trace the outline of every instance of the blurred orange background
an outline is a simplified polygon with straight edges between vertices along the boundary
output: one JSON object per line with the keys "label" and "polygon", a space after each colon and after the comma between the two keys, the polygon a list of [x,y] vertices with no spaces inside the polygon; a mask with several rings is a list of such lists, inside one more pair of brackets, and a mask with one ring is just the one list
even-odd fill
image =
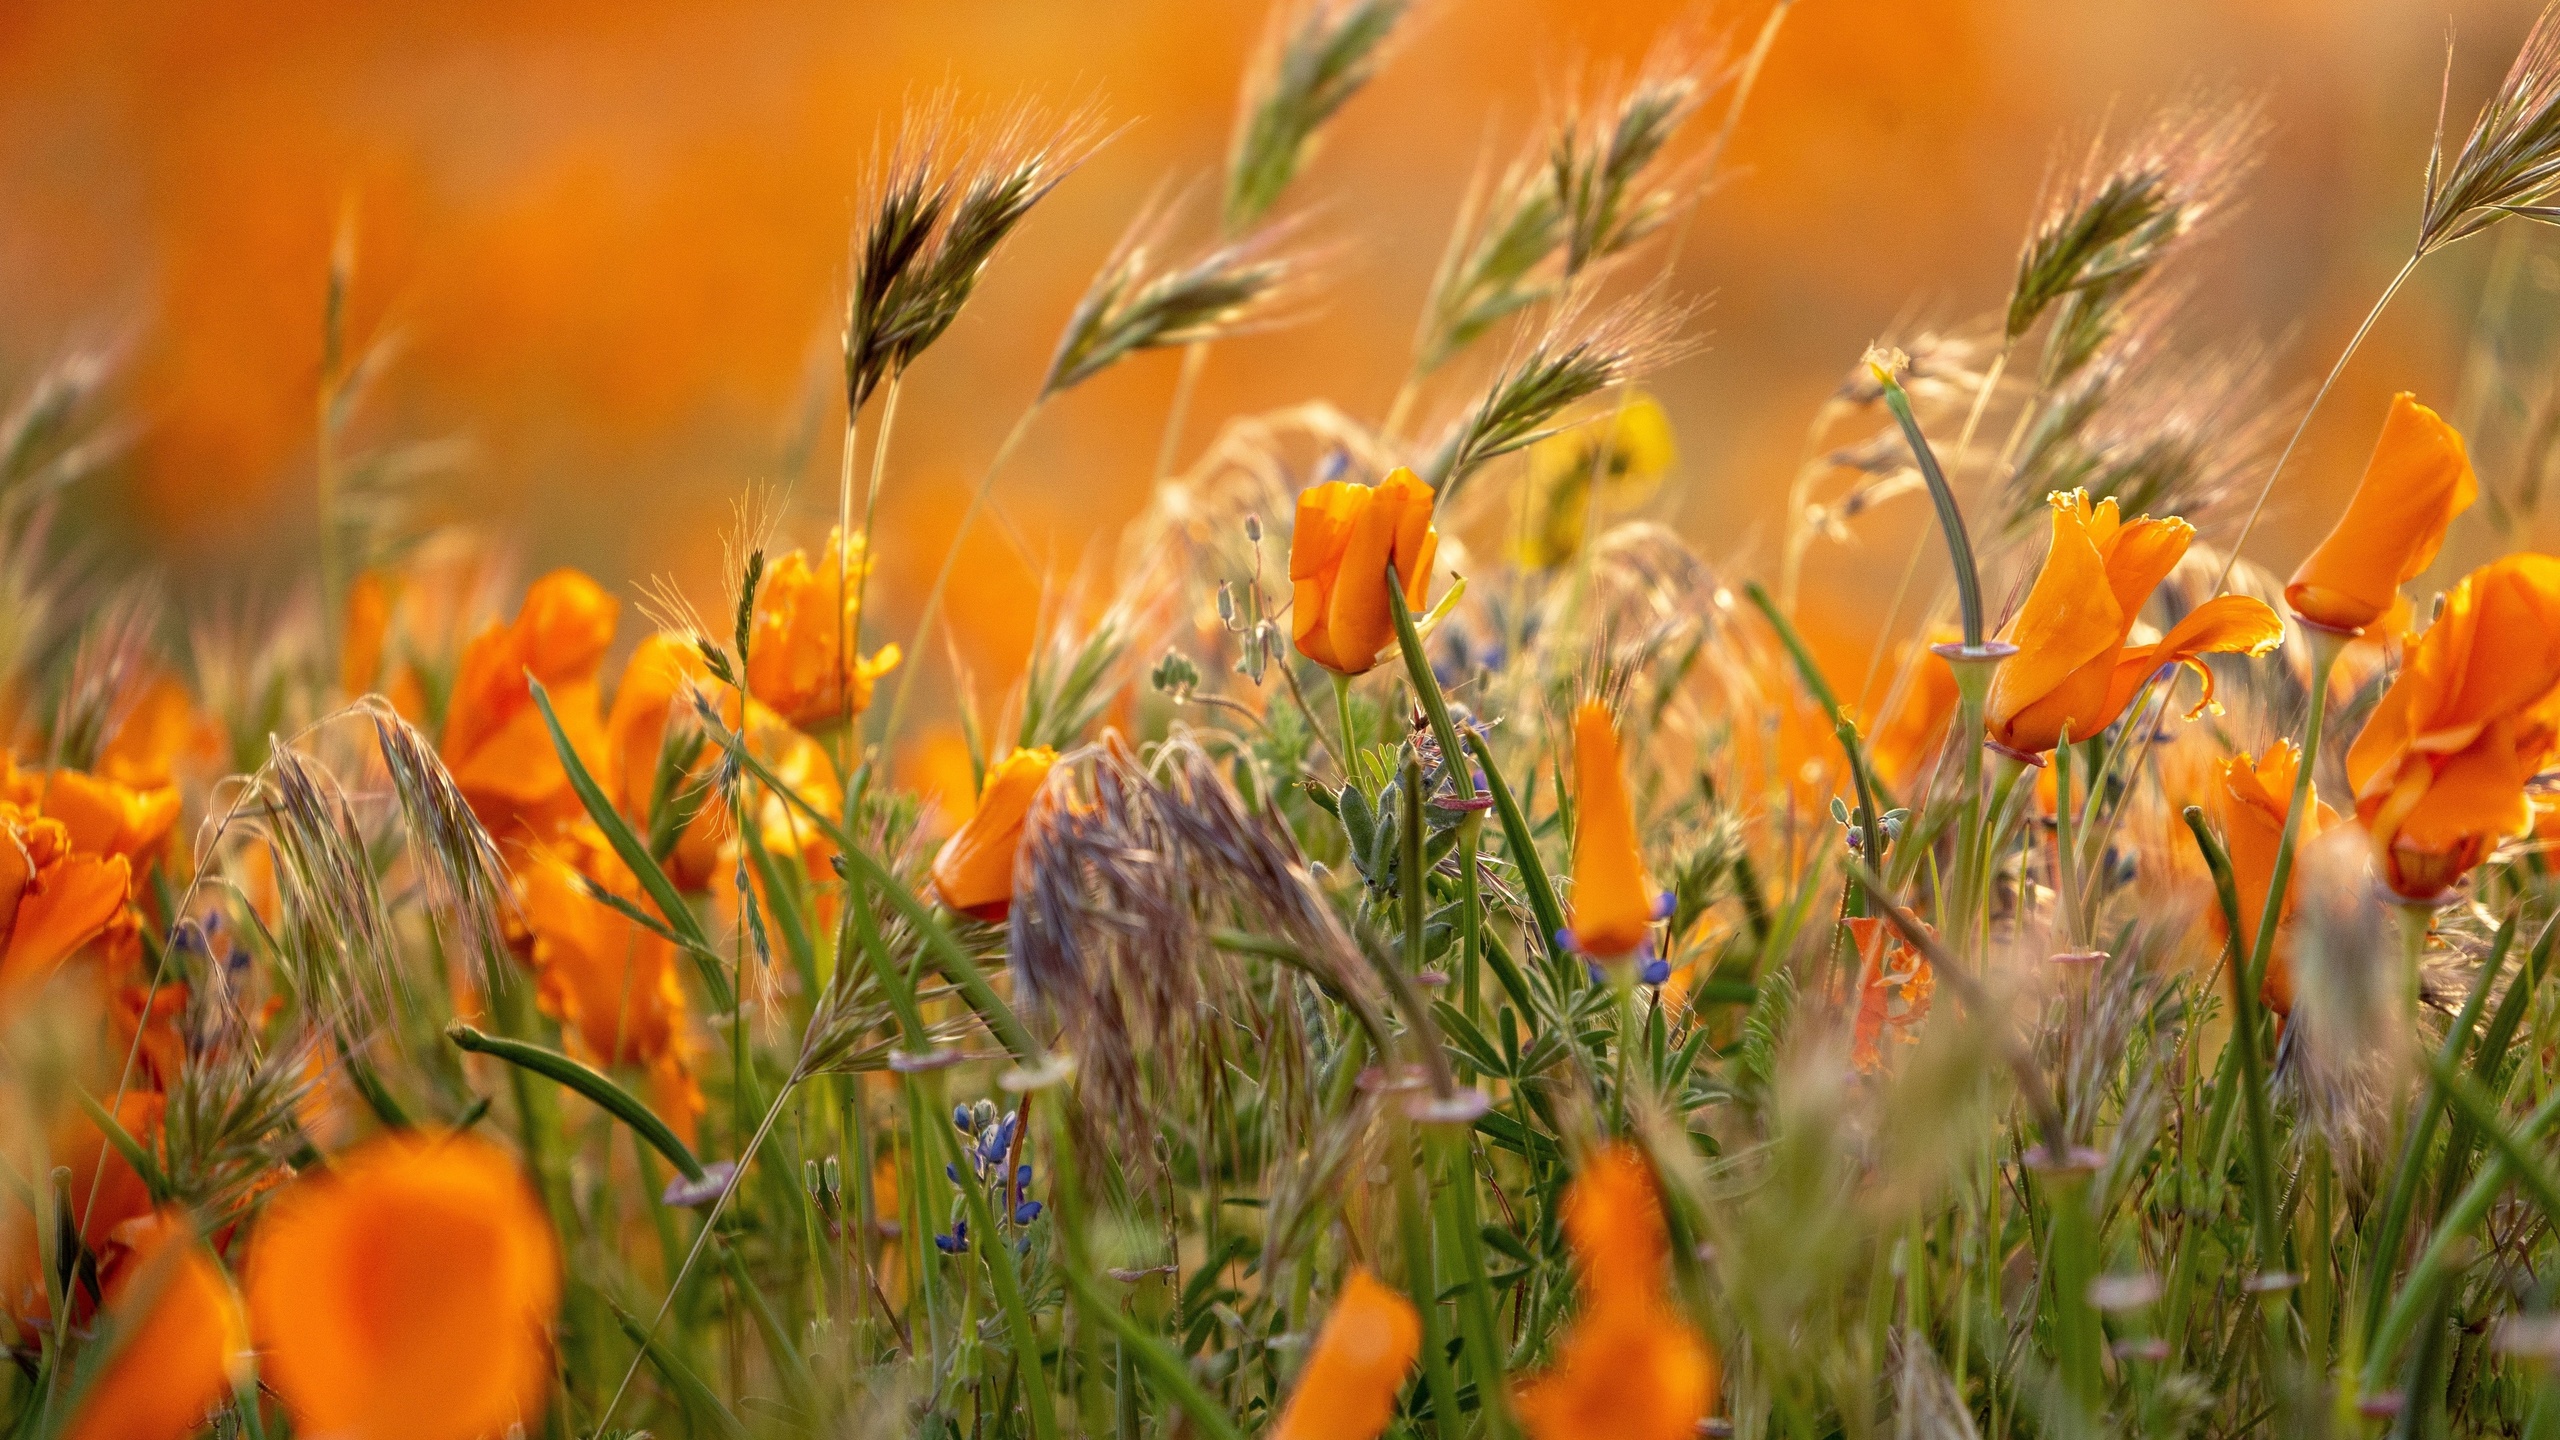
{"label": "blurred orange background", "polygon": [[[0,9],[0,366],[12,388],[67,342],[126,338],[136,452],[101,484],[98,547],[168,561],[181,593],[272,587],[313,548],[311,433],[327,258],[343,213],[359,238],[354,330],[400,340],[364,421],[366,439],[463,437],[469,458],[431,508],[514,534],[527,565],[581,564],[625,593],[662,572],[709,596],[736,498],[759,485],[788,504],[796,539],[818,541],[833,503],[838,299],[865,164],[907,100],[948,82],[965,100],[1094,99],[1125,131],[1037,211],[907,387],[885,509],[879,591],[895,625],[908,624],[974,477],[1033,390],[1067,310],[1132,216],[1169,186],[1212,196],[1243,69],[1266,19],[1255,0],[615,3],[24,0]],[[1997,307],[2050,159],[2112,113],[2123,127],[2194,79],[2264,94],[2274,127],[2246,204],[2193,269],[2199,316],[2280,345],[2280,394],[2316,381],[2409,245],[2450,25],[2456,134],[2514,53],[2535,6],[2515,0],[1799,0],[1735,140],[1732,171],[1686,229],[1675,285],[1707,299],[1705,349],[1658,378],[1684,451],[1672,518],[1736,569],[1773,569],[1782,499],[1817,404],[1870,340],[1914,308],[1953,318]],[[1220,417],[1320,396],[1374,418],[1397,386],[1429,274],[1479,159],[1508,155],[1574,73],[1631,65],[1677,20],[1748,42],[1768,0],[1704,11],[1663,0],[1439,0],[1337,126],[1294,195],[1345,248],[1308,323],[1218,348],[1189,428],[1195,451]],[[1143,502],[1177,361],[1153,355],[1108,374],[1044,414],[998,493],[1059,576],[1099,552]],[[2352,479],[2390,389],[2451,394],[2494,240],[2433,260],[2386,318],[2318,424],[2252,553],[2289,567]],[[982,676],[1018,665],[1041,582],[983,533],[951,620]],[[1808,589],[1838,606],[1898,568],[1910,505],[1854,548],[1817,551]]]}

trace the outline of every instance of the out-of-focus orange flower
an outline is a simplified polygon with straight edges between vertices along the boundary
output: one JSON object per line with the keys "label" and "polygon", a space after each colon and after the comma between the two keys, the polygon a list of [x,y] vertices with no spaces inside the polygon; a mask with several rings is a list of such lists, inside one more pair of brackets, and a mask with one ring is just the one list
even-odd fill
{"label": "out-of-focus orange flower", "polygon": [[638,881],[590,825],[580,825],[523,852],[515,868],[515,889],[524,924],[526,953],[536,975],[538,1008],[561,1023],[572,1044],[604,1066],[639,1065],[648,1072],[651,1107],[690,1144],[705,1103],[692,1072],[686,1003],[674,944],[589,895],[585,881],[647,909]]}
{"label": "out-of-focus orange flower", "polygon": [[1883,1041],[1889,1033],[1907,1042],[1916,1042],[1914,1031],[1926,1018],[1934,992],[1934,970],[1925,956],[1902,939],[1887,921],[1875,916],[1844,919],[1860,960],[1853,1038],[1852,1063],[1861,1074],[1875,1074],[1885,1067]]}
{"label": "out-of-focus orange flower", "polygon": [[163,673],[143,683],[123,710],[98,752],[94,771],[103,779],[140,791],[156,790],[173,785],[180,761],[191,758],[209,762],[220,755],[220,729],[202,713],[183,684]]}
{"label": "out-of-focus orange flower", "polygon": [[77,851],[63,822],[0,802],[0,995],[19,994],[46,981],[63,961],[95,941],[131,934],[134,922],[127,905],[132,870],[124,856]]}
{"label": "out-of-focus orange flower", "polygon": [[153,1088],[165,1091],[175,1084],[189,1052],[182,1024],[192,995],[186,982],[165,980],[156,987],[133,981],[117,985],[110,999],[114,1053],[119,1062],[129,1048],[134,1053],[143,1078]]}
{"label": "out-of-focus orange flower", "polygon": [[360,695],[373,691],[380,682],[397,593],[398,577],[373,568],[360,573],[347,585],[338,659],[340,689],[346,695]]}
{"label": "out-of-focus orange flower", "polygon": [[1514,1407],[1533,1440],[1689,1440],[1714,1401],[1720,1367],[1713,1348],[1672,1307],[1663,1275],[1669,1240],[1658,1197],[1643,1159],[1622,1143],[1595,1157],[1575,1179],[1564,1202],[1563,1223],[1580,1271],[1580,1312],[1558,1347],[1556,1365],[1520,1388]]}
{"label": "out-of-focus orange flower", "polygon": [[769,567],[756,596],[750,628],[747,683],[754,698],[770,706],[796,727],[821,725],[857,715],[868,707],[875,680],[898,665],[901,651],[892,643],[847,665],[841,652],[858,632],[861,577],[870,567],[862,536],[853,537],[849,556],[841,532],[831,530],[826,546],[814,566],[800,549],[789,552]]}
{"label": "out-of-focus orange flower", "polygon": [[1007,916],[1013,892],[1014,863],[1028,812],[1059,756],[1047,746],[1012,751],[990,768],[973,814],[941,847],[932,866],[932,878],[939,898],[949,908],[991,922]]}
{"label": "out-of-focus orange flower", "polygon": [[101,775],[61,767],[39,774],[7,766],[0,798],[59,822],[66,830],[73,850],[84,855],[122,857],[138,872],[161,850],[180,812],[181,798],[175,786],[164,783],[141,789]]}
{"label": "out-of-focus orange flower", "polygon": [[534,583],[514,621],[486,629],[466,648],[452,687],[441,750],[461,791],[485,824],[502,833],[522,828],[541,833],[575,817],[581,809],[531,694],[527,676],[545,685],[563,731],[583,763],[600,773],[605,759],[598,674],[614,630],[620,603],[580,572],[562,568]]}
{"label": "out-of-focus orange flower", "polygon": [[[124,1224],[151,1213],[152,1201],[148,1186],[85,1109],[76,1108],[55,1123],[46,1138],[45,1167],[68,1169],[70,1179],[60,1192],[82,1243],[96,1251]],[[15,1315],[27,1319],[49,1319],[50,1303],[38,1237],[30,1230],[13,1238],[0,1271],[6,1290],[0,1296]],[[162,1094],[136,1089],[125,1092],[111,1108],[118,1124],[146,1148],[156,1144],[166,1104]],[[73,1287],[75,1319],[84,1307],[85,1287]]]}
{"label": "out-of-focus orange flower", "polygon": [[2467,575],[2448,596],[2440,619],[2409,646],[2402,670],[2349,750],[2348,765],[2358,816],[2370,834],[2382,873],[2393,891],[2416,902],[2435,899],[2483,860],[2501,839],[2524,832],[2532,819],[2526,783],[2553,758],[2560,733],[2560,558],[2528,553],[2500,559]]}
{"label": "out-of-focus orange flower", "polygon": [[[1901,662],[1910,672],[1902,693],[1867,740],[1868,759],[1887,785],[1899,791],[1918,781],[1939,750],[1960,698],[1952,666],[1942,657],[1916,642],[1905,645]],[[1960,634],[1949,627],[1931,634],[1932,643],[1958,641]]]}
{"label": "out-of-focus orange flower", "polygon": [[2332,531],[2303,562],[2285,588],[2285,601],[2303,619],[2341,631],[2360,631],[2391,613],[2401,602],[2400,586],[2422,573],[2436,557],[2451,521],[2477,499],[2478,485],[2461,433],[2406,391],[2393,396],[2380,436],[2357,489]]}
{"label": "out-of-focus orange flower", "polygon": [[1646,878],[1615,727],[1606,705],[1595,699],[1582,702],[1574,719],[1576,818],[1573,852],[1571,917],[1574,949],[1601,960],[1618,960],[1634,954],[1647,944],[1655,917],[1655,898]]}
{"label": "out-of-focus orange flower", "polygon": [[475,1136],[405,1133],[373,1140],[325,1170],[298,1180],[270,1203],[256,1233],[247,1271],[249,1311],[265,1377],[293,1413],[298,1432],[360,1440],[477,1440],[516,1425],[534,1429],[550,1382],[549,1335],[560,1292],[559,1257],[544,1209],[510,1157]]}
{"label": "out-of-focus orange flower", "polygon": [[2282,622],[2268,606],[2248,596],[2222,595],[2195,607],[2153,645],[2128,645],[2143,604],[2184,553],[2195,532],[2184,520],[2144,518],[2122,523],[2113,497],[2092,505],[2084,490],[2051,496],[2052,544],[2037,580],[2000,637],[2020,648],[1995,674],[1985,711],[1989,737],[2014,752],[2030,755],[2052,749],[2066,730],[2075,741],[2095,736],[2118,718],[2143,682],[2165,665],[2188,664],[2204,678],[2204,694],[2195,714],[2213,704],[2213,679],[2198,657],[2215,653],[2262,654],[2282,643]]}
{"label": "out-of-focus orange flower", "polygon": [[1419,1318],[1411,1302],[1360,1266],[1351,1271],[1276,1424],[1269,1434],[1270,1440],[1375,1440],[1392,1418],[1395,1399],[1418,1356],[1421,1337]]}
{"label": "out-of-focus orange flower", "polygon": [[[2245,754],[2232,756],[2223,767],[2221,784],[2213,799],[2233,873],[2244,953],[2255,943],[2298,776],[2299,754],[2290,742],[2278,741],[2257,760]],[[2289,1016],[2294,1002],[2289,939],[2282,927],[2289,926],[2301,887],[2289,884],[2280,912],[2278,936],[2261,983],[2260,998],[2278,1016]],[[2336,822],[2336,812],[2315,797],[2313,811],[2304,821],[2297,844],[2304,844]],[[2219,906],[2213,912],[2218,930],[2222,922]]]}
{"label": "out-of-focus orange flower", "polygon": [[1431,565],[1440,541],[1431,519],[1435,493],[1408,469],[1399,467],[1374,488],[1349,481],[1328,482],[1300,492],[1289,553],[1289,573],[1293,588],[1292,625],[1296,648],[1307,658],[1341,675],[1367,672],[1396,635],[1384,577],[1392,561],[1409,607],[1418,613],[1427,605]]}
{"label": "out-of-focus orange flower", "polygon": [[198,1430],[210,1410],[230,1396],[233,1370],[249,1346],[245,1309],[226,1274],[199,1242],[193,1226],[184,1217],[163,1211],[126,1223],[117,1236],[126,1248],[103,1292],[116,1348],[105,1369],[87,1383],[66,1433],[68,1440],[180,1440]]}

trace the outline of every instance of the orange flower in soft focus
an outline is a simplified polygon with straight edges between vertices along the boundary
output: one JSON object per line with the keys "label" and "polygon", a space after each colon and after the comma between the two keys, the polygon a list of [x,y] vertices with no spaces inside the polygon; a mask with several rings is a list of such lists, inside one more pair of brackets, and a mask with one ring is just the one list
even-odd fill
{"label": "orange flower in soft focus", "polygon": [[1619,960],[1646,947],[1655,918],[1655,897],[1646,878],[1615,727],[1606,705],[1595,699],[1582,702],[1574,719],[1576,821],[1573,847],[1571,916],[1573,949],[1600,960]]}
{"label": "orange flower in soft focus", "polygon": [[[2279,741],[2256,760],[2245,754],[2232,756],[2223,766],[2221,783],[2213,797],[2213,809],[2220,821],[2233,874],[2241,929],[2240,943],[2244,956],[2255,943],[2298,776],[2298,750],[2289,742]],[[2262,980],[2260,998],[2278,1016],[2289,1016],[2293,1005],[2293,984],[2285,926],[2289,926],[2301,889],[2299,882],[2289,885],[2280,911],[2278,936]],[[2324,831],[2338,819],[2334,810],[2314,797],[2314,810],[2301,827],[2299,846]],[[2213,911],[2218,930],[2222,924],[2219,905]]]}
{"label": "orange flower in soft focus", "polygon": [[198,710],[192,694],[175,678],[162,674],[148,680],[126,705],[96,757],[95,772],[101,778],[135,790],[153,790],[173,785],[180,760],[191,758],[212,764],[221,754],[220,728]]}
{"label": "orange flower in soft focus", "polygon": [[380,683],[398,585],[397,578],[379,570],[369,569],[358,574],[347,587],[341,624],[338,664],[340,692],[352,696],[374,691]]}
{"label": "orange flower in soft focus", "polygon": [[[123,1225],[152,1212],[148,1186],[83,1107],[75,1107],[50,1128],[42,1161],[44,1169],[66,1168],[70,1177],[61,1192],[82,1243],[96,1251]],[[30,1230],[11,1236],[5,1258],[5,1288],[0,1297],[14,1315],[31,1320],[49,1319],[50,1303],[38,1237]],[[165,1097],[152,1091],[129,1090],[111,1107],[119,1125],[145,1148],[155,1146],[166,1106]],[[75,1318],[85,1310],[86,1288],[75,1286],[72,1291]]]}
{"label": "orange flower in soft focus", "polygon": [[182,1025],[192,995],[188,983],[165,979],[156,987],[135,981],[118,985],[110,998],[112,1053],[119,1058],[130,1050],[135,1054],[142,1078],[153,1088],[165,1091],[175,1084],[186,1059],[188,1046]]}
{"label": "orange flower in soft focus", "polygon": [[101,776],[62,767],[37,775],[6,763],[0,798],[59,822],[67,832],[72,850],[83,855],[124,858],[138,873],[163,847],[181,811],[181,798],[175,786],[166,783],[140,788]]}
{"label": "orange flower in soft focus", "polygon": [[1392,1419],[1395,1399],[1418,1357],[1421,1335],[1419,1316],[1410,1302],[1363,1268],[1355,1266],[1318,1334],[1311,1353],[1268,1440],[1375,1440]]}
{"label": "orange flower in soft focus", "polygon": [[1341,675],[1366,673],[1396,636],[1384,577],[1392,560],[1409,608],[1418,613],[1427,606],[1431,565],[1440,541],[1431,516],[1436,494],[1409,469],[1398,467],[1375,488],[1344,480],[1314,486],[1300,493],[1289,553],[1293,639],[1301,655]]}
{"label": "orange flower in soft focus", "polygon": [[990,768],[973,814],[939,849],[930,872],[938,897],[951,909],[991,922],[1006,918],[1013,893],[1014,866],[1027,814],[1059,756],[1047,746],[1013,751]]}
{"label": "orange flower in soft focus", "polygon": [[815,566],[800,549],[789,552],[769,567],[756,594],[749,639],[747,685],[754,698],[770,706],[795,726],[810,727],[848,718],[867,709],[875,680],[899,664],[900,650],[892,643],[846,666],[841,651],[859,633],[860,579],[869,566],[862,536],[853,537],[849,557],[840,532],[833,530]]}
{"label": "orange flower in soft focus", "polygon": [[584,882],[592,882],[647,912],[649,906],[636,879],[591,825],[579,825],[524,852],[515,867],[515,889],[540,1010],[560,1022],[574,1047],[604,1066],[638,1065],[648,1073],[651,1107],[690,1145],[705,1103],[692,1071],[686,1000],[678,969],[679,951],[662,936],[590,896]]}
{"label": "orange flower in soft focus", "polygon": [[1663,1278],[1669,1237],[1650,1173],[1634,1149],[1621,1143],[1593,1158],[1574,1180],[1563,1203],[1563,1224],[1580,1272],[1580,1311],[1558,1347],[1555,1366],[1521,1386],[1514,1407],[1533,1440],[1691,1440],[1714,1402],[1720,1371],[1715,1351],[1673,1307]]}
{"label": "orange flower in soft focus", "polygon": [[2400,586],[2424,572],[2438,554],[2450,522],[2476,499],[2479,487],[2461,434],[2407,391],[2394,395],[2380,436],[2357,490],[2331,532],[2294,573],[2284,592],[2288,605],[2304,619],[2340,631],[2360,631],[2391,613],[2401,602]]}
{"label": "orange flower in soft focus", "polygon": [[2560,558],[2528,553],[2498,560],[2467,575],[2447,597],[2440,619],[2408,646],[2402,669],[2348,752],[2348,770],[2358,816],[2369,832],[2389,888],[2410,901],[2431,901],[2456,883],[2504,838],[2525,832],[2533,819],[2525,785],[2554,757],[2560,726]]}
{"label": "orange flower in soft focus", "polygon": [[2282,643],[2282,622],[2269,607],[2250,597],[2224,594],[2195,607],[2153,645],[2128,645],[2143,605],[2185,552],[2194,532],[2184,520],[2144,518],[2122,523],[2113,498],[2092,504],[2083,490],[2049,496],[2053,512],[2051,545],[2039,577],[2000,636],[2020,649],[1996,671],[1985,708],[1989,738],[2014,752],[2031,755],[2052,749],[2066,730],[2074,741],[2092,738],[2117,720],[2142,684],[2165,665],[2188,664],[2204,679],[2204,695],[2191,716],[2213,706],[2213,679],[2198,657],[2215,653],[2263,654]]}
{"label": "orange flower in soft focus", "polygon": [[117,1237],[127,1247],[104,1291],[107,1321],[115,1350],[104,1371],[86,1382],[65,1440],[180,1440],[196,1431],[213,1408],[231,1397],[233,1369],[250,1345],[244,1308],[229,1279],[184,1217],[162,1212],[127,1223]]}
{"label": "orange flower in soft focus", "polygon": [[486,825],[501,833],[521,827],[540,833],[576,816],[581,810],[528,685],[528,675],[545,686],[564,733],[589,771],[600,771],[605,757],[598,673],[614,632],[619,603],[582,573],[562,568],[534,583],[513,622],[489,627],[466,648],[452,685],[441,750],[460,790]]}
{"label": "orange flower in soft focus", "polygon": [[376,1139],[289,1187],[268,1205],[254,1238],[247,1271],[249,1311],[265,1378],[293,1413],[297,1432],[356,1440],[478,1440],[517,1425],[536,1428],[551,1380],[550,1331],[560,1295],[559,1259],[546,1213],[511,1157],[475,1136],[409,1132]]}
{"label": "orange flower in soft focus", "polygon": [[1884,1068],[1883,1039],[1890,1032],[1909,1044],[1917,1041],[1913,1032],[1926,1018],[1934,992],[1935,974],[1926,957],[1903,940],[1887,921],[1874,917],[1844,918],[1860,961],[1853,1039],[1852,1063],[1861,1074],[1876,1074]]}
{"label": "orange flower in soft focus", "polygon": [[94,941],[129,935],[135,922],[126,904],[132,870],[124,856],[77,851],[64,823],[0,802],[0,994],[19,995],[47,980],[63,961]]}
{"label": "orange flower in soft focus", "polygon": [[[1904,645],[1900,661],[1909,674],[1901,692],[1866,743],[1869,759],[1887,785],[1899,792],[1920,780],[1940,749],[1960,698],[1952,665],[1917,641]],[[1931,633],[1931,643],[1960,640],[1960,633],[1950,628]]]}

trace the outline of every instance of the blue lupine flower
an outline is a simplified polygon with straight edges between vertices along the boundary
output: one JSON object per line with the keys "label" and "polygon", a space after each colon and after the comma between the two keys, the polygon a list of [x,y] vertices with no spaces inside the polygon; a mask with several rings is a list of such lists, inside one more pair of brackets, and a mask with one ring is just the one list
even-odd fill
{"label": "blue lupine flower", "polygon": [[1014,1223],[1018,1225],[1028,1225],[1038,1218],[1044,1208],[1041,1202],[1034,1200],[1027,1200],[1016,1206],[1013,1212]]}
{"label": "blue lupine flower", "polygon": [[945,1254],[958,1254],[968,1250],[968,1227],[966,1218],[955,1220],[952,1232],[946,1234],[938,1233],[933,1236],[934,1245]]}

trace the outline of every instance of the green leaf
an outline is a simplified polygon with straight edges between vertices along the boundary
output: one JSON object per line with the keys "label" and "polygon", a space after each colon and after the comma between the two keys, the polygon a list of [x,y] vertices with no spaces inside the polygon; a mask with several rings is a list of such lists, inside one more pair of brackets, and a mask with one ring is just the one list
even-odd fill
{"label": "green leaf", "polygon": [[690,1181],[703,1181],[706,1172],[691,1151],[657,1115],[608,1076],[561,1053],[511,1038],[489,1034],[458,1020],[447,1028],[447,1037],[463,1050],[492,1056],[570,1088],[622,1121],[679,1169]]}

